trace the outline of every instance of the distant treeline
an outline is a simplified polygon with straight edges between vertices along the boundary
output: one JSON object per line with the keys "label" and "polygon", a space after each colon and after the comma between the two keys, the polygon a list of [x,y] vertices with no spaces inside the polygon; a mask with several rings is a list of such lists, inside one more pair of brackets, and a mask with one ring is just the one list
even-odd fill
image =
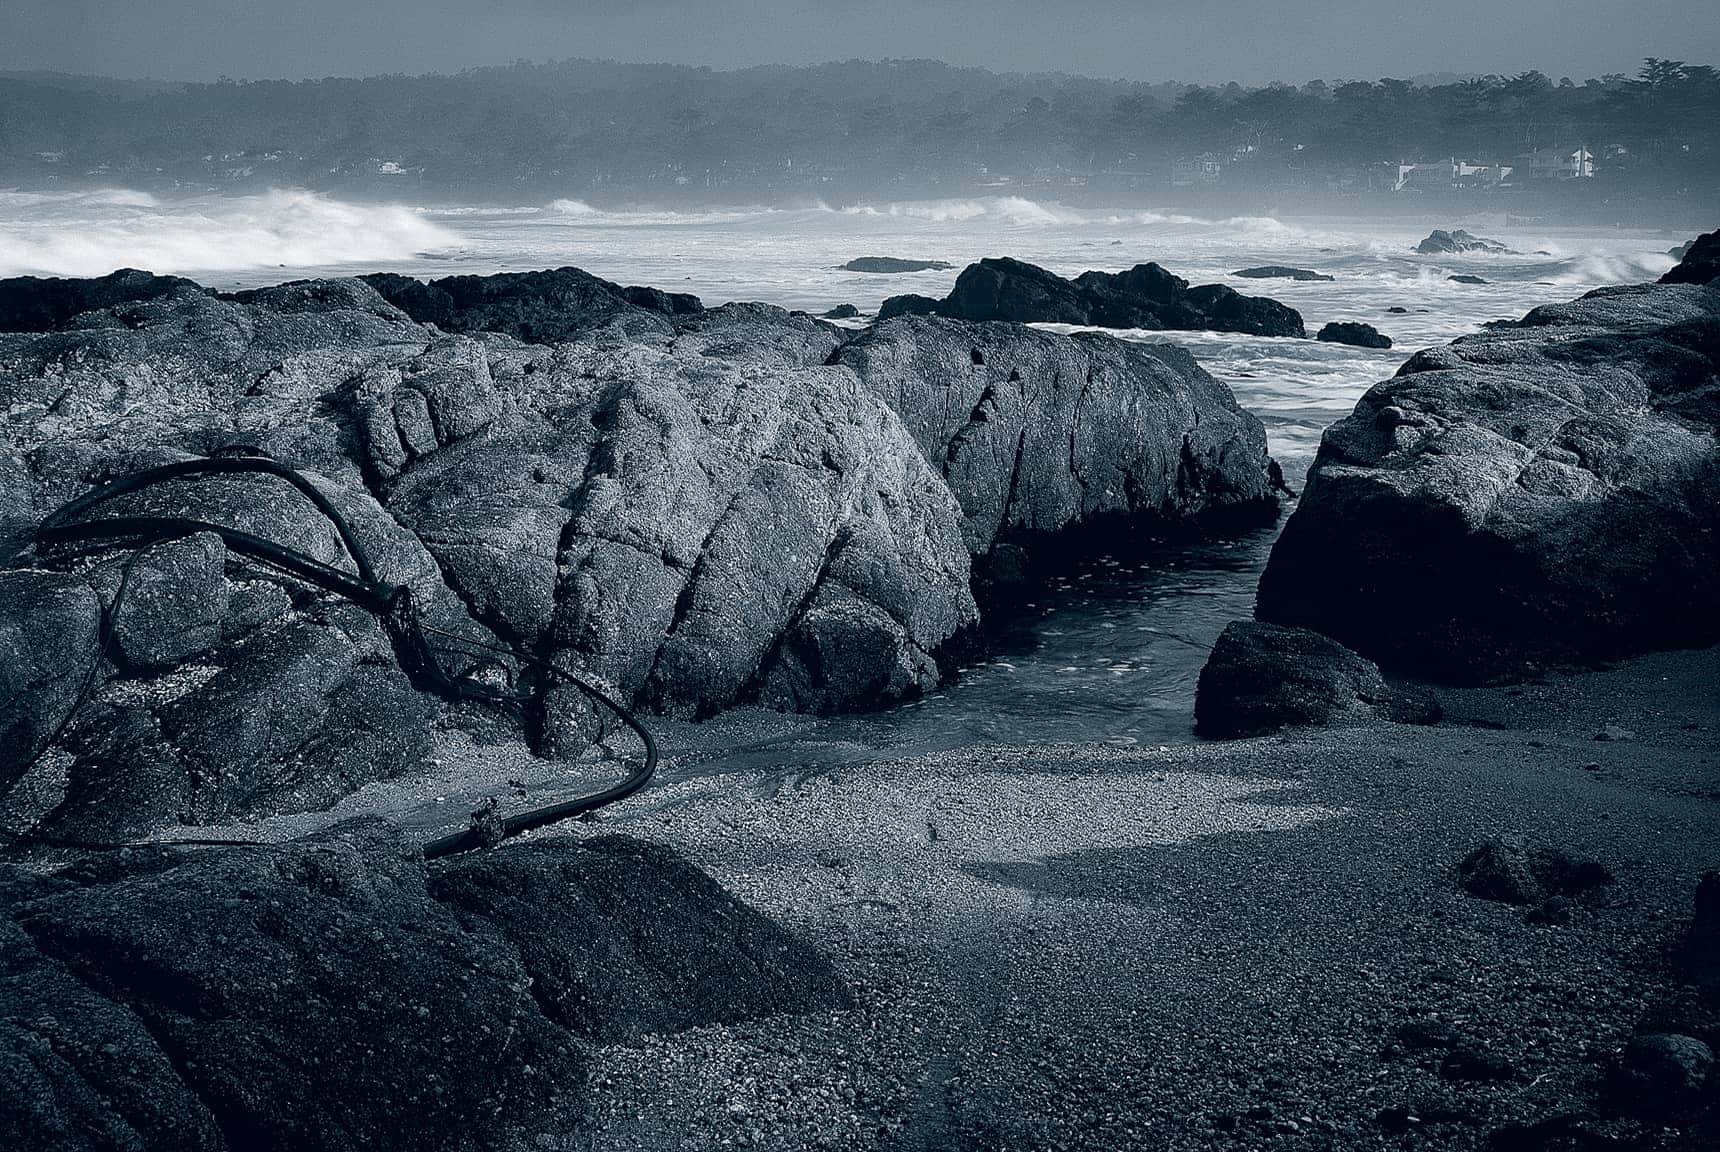
{"label": "distant treeline", "polygon": [[1188,174],[1230,185],[1352,187],[1360,174],[1397,163],[1449,158],[1496,164],[1536,149],[1585,145],[1596,154],[1597,179],[1699,200],[1720,188],[1720,77],[1713,67],[1650,59],[1636,75],[1554,80],[1538,72],[1428,83],[1392,79],[1259,87],[1153,84],[1050,75],[1006,75],[921,61],[754,68],[739,71],[582,61],[479,69],[452,75],[190,84],[143,84],[48,75],[0,75],[0,183],[32,187],[104,184],[239,189],[292,185],[338,192],[515,202],[565,195],[605,203],[629,201],[900,197],[997,186],[1147,187]]}

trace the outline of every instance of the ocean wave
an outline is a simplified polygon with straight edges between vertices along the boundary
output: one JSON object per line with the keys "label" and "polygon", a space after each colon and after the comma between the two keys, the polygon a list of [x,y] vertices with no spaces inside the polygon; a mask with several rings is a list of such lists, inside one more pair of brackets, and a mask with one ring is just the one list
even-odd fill
{"label": "ocean wave", "polygon": [[841,210],[848,215],[894,217],[937,223],[957,223],[986,220],[1017,226],[1042,226],[1083,223],[1085,218],[1080,213],[1062,206],[1051,206],[1020,196],[1001,196],[972,199],[949,199],[891,202],[877,205],[865,204],[852,206]]}
{"label": "ocean wave", "polygon": [[1540,277],[1551,283],[1562,286],[1585,286],[1594,284],[1631,283],[1655,280],[1675,265],[1677,261],[1666,255],[1586,254],[1561,261]]}
{"label": "ocean wave", "polygon": [[457,235],[411,208],[397,205],[359,205],[305,191],[278,190],[259,195],[173,202],[121,189],[104,193],[48,194],[27,203],[14,200],[0,204],[0,275],[100,276],[121,267],[139,267],[162,273],[226,271],[271,267],[300,268],[398,261],[459,243]]}

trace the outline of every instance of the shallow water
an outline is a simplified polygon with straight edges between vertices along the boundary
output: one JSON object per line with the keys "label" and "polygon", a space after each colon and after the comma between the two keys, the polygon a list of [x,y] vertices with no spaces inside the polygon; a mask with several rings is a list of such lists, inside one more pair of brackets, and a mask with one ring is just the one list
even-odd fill
{"label": "shallow water", "polygon": [[[859,207],[666,212],[605,212],[570,200],[510,209],[344,204],[305,192],[175,201],[115,190],[87,195],[0,193],[0,274],[95,275],[125,264],[184,274],[219,287],[253,286],[298,277],[390,270],[428,276],[575,265],[610,279],[696,293],[709,304],[745,298],[819,312],[844,302],[869,310],[898,292],[943,295],[966,263],[985,256],[1012,255],[1068,275],[1155,260],[1194,283],[1221,282],[1287,303],[1301,311],[1311,334],[1328,320],[1366,320],[1396,341],[1384,352],[1299,340],[1206,333],[1120,333],[1127,338],[1182,343],[1264,421],[1272,450],[1298,488],[1324,428],[1415,350],[1475,332],[1481,324],[1607,284],[1652,279],[1673,264],[1664,249],[1688,237],[1646,230],[1540,228],[1498,220],[1363,221],[1262,216],[1211,220],[1148,212],[1079,210],[1008,197]],[[1266,530],[1232,542],[1166,547],[1149,568],[1100,559],[1050,588],[1004,628],[998,652],[928,698],[878,715],[817,720],[738,713],[705,725],[663,725],[672,774],[770,768],[798,771],[970,744],[1092,740],[1155,745],[1190,740],[1194,679],[1224,623],[1251,614],[1254,587],[1276,531]],[[1413,247],[1433,227],[1460,227],[1501,241],[1525,255],[1418,256]],[[892,275],[845,273],[836,266],[864,254],[945,260],[952,270]],[[1280,263],[1331,274],[1332,282],[1244,279],[1235,269]],[[1451,283],[1457,273],[1480,275],[1484,286]]]}

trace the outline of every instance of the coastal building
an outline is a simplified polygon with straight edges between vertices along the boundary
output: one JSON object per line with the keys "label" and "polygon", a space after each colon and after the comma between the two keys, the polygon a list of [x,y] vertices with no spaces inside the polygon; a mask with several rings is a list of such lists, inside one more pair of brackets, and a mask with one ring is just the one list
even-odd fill
{"label": "coastal building", "polygon": [[1180,158],[1174,162],[1171,172],[1171,184],[1176,185],[1186,185],[1218,183],[1222,169],[1222,162],[1217,154],[1208,152],[1189,158]]}
{"label": "coastal building", "polygon": [[1594,155],[1585,145],[1574,148],[1548,148],[1525,154],[1517,158],[1517,166],[1524,178],[1532,180],[1593,178],[1594,174]]}
{"label": "coastal building", "polygon": [[1473,188],[1493,187],[1509,182],[1516,168],[1509,165],[1477,163],[1453,157],[1442,161],[1398,164],[1393,190],[1398,192],[1437,188],[1443,189],[1456,187]]}

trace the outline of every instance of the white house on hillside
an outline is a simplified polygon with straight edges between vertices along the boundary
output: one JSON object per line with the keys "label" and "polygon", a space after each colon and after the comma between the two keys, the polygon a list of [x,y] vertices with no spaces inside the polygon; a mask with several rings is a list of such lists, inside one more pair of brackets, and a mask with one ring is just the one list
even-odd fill
{"label": "white house on hillside", "polygon": [[1579,146],[1575,149],[1565,148],[1544,149],[1518,157],[1517,167],[1527,179],[1564,179],[1591,178],[1594,174],[1594,154],[1585,146]]}

